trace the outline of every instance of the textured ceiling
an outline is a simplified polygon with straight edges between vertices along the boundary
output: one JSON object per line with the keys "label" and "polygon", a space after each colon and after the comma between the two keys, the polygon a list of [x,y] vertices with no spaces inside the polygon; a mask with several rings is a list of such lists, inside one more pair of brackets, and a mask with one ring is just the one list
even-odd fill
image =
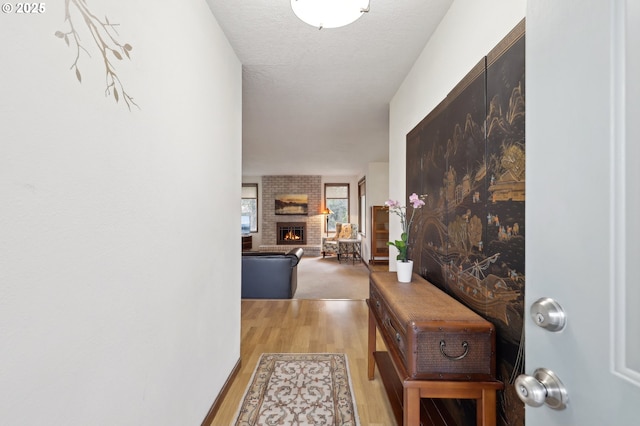
{"label": "textured ceiling", "polygon": [[449,7],[453,0],[371,0],[370,11],[353,24],[340,28],[319,30],[298,20],[290,6],[290,0],[206,0],[243,65],[243,175],[302,175],[353,176],[364,172],[369,162],[388,161],[388,104]]}

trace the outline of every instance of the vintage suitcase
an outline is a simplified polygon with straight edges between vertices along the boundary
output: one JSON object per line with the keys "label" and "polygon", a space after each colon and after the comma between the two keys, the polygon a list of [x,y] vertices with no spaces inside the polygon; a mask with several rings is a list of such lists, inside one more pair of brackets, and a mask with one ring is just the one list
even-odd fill
{"label": "vintage suitcase", "polygon": [[394,272],[372,272],[370,276],[370,296],[369,303],[371,310],[377,318],[379,329],[390,352],[395,354],[401,361],[410,379],[469,380],[495,380],[495,330],[493,324],[414,273],[412,283],[399,283]]}

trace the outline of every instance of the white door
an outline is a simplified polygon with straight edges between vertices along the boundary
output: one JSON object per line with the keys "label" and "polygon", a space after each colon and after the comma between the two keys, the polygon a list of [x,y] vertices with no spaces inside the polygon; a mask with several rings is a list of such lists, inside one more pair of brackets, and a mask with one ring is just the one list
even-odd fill
{"label": "white door", "polygon": [[[640,425],[640,172],[640,0],[583,0],[579,1],[529,0],[527,6],[526,65],[527,123],[526,268],[527,284],[525,300],[526,373],[530,375],[539,367],[551,369],[567,387],[568,403],[564,410],[555,410],[546,406],[526,408],[526,426],[553,425]],[[567,325],[561,332],[551,332],[538,327],[528,316],[530,305],[540,297],[552,297],[565,309]]]}

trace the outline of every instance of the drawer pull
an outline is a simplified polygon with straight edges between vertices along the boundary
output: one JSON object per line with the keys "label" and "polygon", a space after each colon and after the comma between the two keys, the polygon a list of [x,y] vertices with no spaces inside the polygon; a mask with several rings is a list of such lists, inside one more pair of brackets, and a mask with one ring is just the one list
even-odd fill
{"label": "drawer pull", "polygon": [[401,335],[394,326],[391,319],[389,318],[387,321],[389,327],[394,331],[395,331],[395,338],[398,344],[400,344],[402,343],[402,339]]}
{"label": "drawer pull", "polygon": [[380,308],[381,305],[379,301],[376,301],[376,307],[379,308]]}
{"label": "drawer pull", "polygon": [[454,357],[456,356],[451,356],[445,353],[445,348],[446,344],[444,340],[440,340],[440,350],[443,356],[451,360],[460,360],[464,358],[468,354],[469,350],[467,341],[463,341],[462,346],[464,348],[464,352],[460,356]]}

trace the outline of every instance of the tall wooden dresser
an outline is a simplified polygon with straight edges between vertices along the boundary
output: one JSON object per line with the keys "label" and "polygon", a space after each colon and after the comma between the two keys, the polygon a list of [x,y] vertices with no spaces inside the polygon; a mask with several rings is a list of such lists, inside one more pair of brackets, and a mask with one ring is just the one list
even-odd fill
{"label": "tall wooden dresser", "polygon": [[389,258],[389,247],[387,243],[389,240],[389,209],[385,206],[372,206],[371,211],[371,256],[370,263],[373,264],[377,261],[388,262]]}

